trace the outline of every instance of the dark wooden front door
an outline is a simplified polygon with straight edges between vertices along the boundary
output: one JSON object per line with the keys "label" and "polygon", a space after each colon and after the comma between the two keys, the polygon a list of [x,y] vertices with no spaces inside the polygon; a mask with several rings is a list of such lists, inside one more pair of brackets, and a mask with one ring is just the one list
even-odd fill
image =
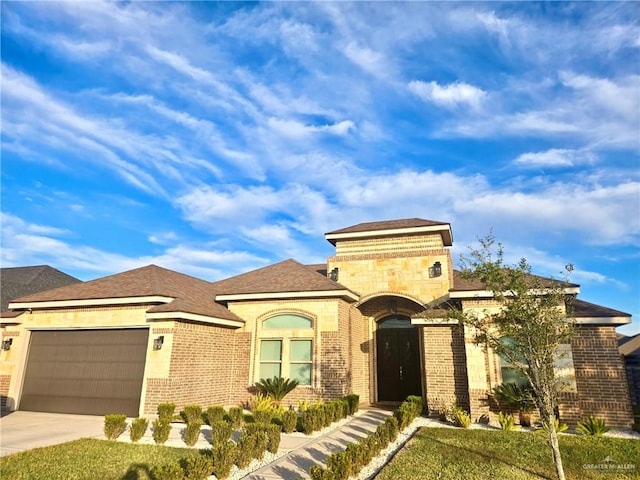
{"label": "dark wooden front door", "polygon": [[377,363],[378,401],[401,401],[410,395],[422,396],[421,372],[419,352],[418,332],[416,328],[385,328],[377,330]]}

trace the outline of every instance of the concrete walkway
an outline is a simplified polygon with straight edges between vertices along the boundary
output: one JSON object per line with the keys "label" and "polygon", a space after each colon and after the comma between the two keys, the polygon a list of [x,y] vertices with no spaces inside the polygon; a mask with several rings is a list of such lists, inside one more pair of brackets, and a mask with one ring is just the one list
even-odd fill
{"label": "concrete walkway", "polygon": [[358,414],[341,426],[329,431],[318,437],[310,438],[283,434],[280,446],[281,450],[289,451],[289,453],[279,458],[274,462],[244,477],[249,480],[284,480],[309,479],[308,471],[311,466],[318,465],[324,466],[326,459],[331,453],[345,449],[348,444],[353,443],[365,437],[376,430],[377,426],[390,416],[391,412],[380,410],[367,410]]}

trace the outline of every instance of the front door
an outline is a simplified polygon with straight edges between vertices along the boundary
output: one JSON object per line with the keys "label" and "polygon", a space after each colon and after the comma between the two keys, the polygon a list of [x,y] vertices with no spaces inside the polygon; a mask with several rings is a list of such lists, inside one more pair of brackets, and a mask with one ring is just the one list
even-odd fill
{"label": "front door", "polygon": [[395,316],[386,319],[379,323],[377,333],[377,365],[378,401],[403,401],[409,395],[422,396],[421,368],[419,352],[418,329],[412,326],[409,319]]}

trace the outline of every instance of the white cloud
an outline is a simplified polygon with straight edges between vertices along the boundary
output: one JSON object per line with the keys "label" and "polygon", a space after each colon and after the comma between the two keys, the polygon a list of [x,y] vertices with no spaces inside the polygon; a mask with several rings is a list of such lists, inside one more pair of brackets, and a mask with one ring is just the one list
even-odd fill
{"label": "white cloud", "polygon": [[592,152],[579,150],[563,149],[551,149],[541,152],[527,152],[520,155],[514,160],[514,163],[528,167],[568,167],[591,163],[595,160],[595,156]]}
{"label": "white cloud", "polygon": [[346,57],[365,71],[377,77],[383,77],[388,75],[390,67],[383,54],[364,46],[359,45],[355,42],[350,42],[344,49],[344,53]]}
{"label": "white cloud", "polygon": [[294,120],[286,119],[270,118],[267,123],[271,129],[286,137],[297,138],[303,138],[318,133],[326,133],[339,136],[346,135],[356,127],[352,121],[346,120],[334,124],[316,125],[306,125],[300,122]]}
{"label": "white cloud", "polygon": [[481,89],[463,82],[452,83],[445,85],[441,85],[434,81],[429,82],[417,81],[411,81],[408,85],[409,90],[424,100],[448,108],[452,108],[461,105],[467,105],[475,109],[479,109],[487,93]]}

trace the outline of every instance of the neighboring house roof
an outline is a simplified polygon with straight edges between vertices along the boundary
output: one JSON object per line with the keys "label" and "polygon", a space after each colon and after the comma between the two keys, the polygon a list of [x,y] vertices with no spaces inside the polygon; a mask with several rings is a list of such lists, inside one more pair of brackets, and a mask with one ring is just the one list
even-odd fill
{"label": "neighboring house roof", "polygon": [[619,345],[619,353],[626,357],[640,357],[640,334],[636,334],[635,336],[631,337],[624,336],[618,339]]}
{"label": "neighboring house roof", "polygon": [[[478,278],[464,278],[463,273],[455,269],[453,272],[453,286],[449,289],[452,293],[451,297],[464,297],[470,295],[465,295],[466,292],[475,292],[475,296],[479,297],[488,296],[488,292],[485,285]],[[532,274],[528,275],[534,285],[536,284],[549,287],[554,286],[562,286],[569,293],[579,293],[579,285],[573,283],[561,281]]]}
{"label": "neighboring house roof", "polygon": [[451,246],[453,241],[450,223],[416,218],[410,218],[404,219],[363,223],[326,233],[325,238],[334,245],[339,240],[350,240],[362,238],[373,238],[387,236],[417,234],[431,232],[437,232],[441,234],[445,246]]}
{"label": "neighboring house roof", "polygon": [[214,302],[214,291],[210,282],[154,265],[144,267],[82,283],[64,287],[19,298],[10,304],[12,308],[38,308],[89,305],[104,305],[146,303],[158,303],[148,310],[148,317],[152,319],[171,318],[175,317],[193,320],[221,319],[231,321],[230,325],[245,322],[223,306]]}
{"label": "neighboring house roof", "polygon": [[216,301],[274,298],[342,297],[357,300],[358,296],[339,283],[331,280],[317,271],[314,266],[307,266],[291,259],[284,261],[216,282],[212,284],[216,294]]}
{"label": "neighboring house roof", "polygon": [[40,265],[36,266],[0,268],[0,312],[7,312],[9,303],[16,298],[31,294],[81,282],[82,281],[61,271],[47,265]]}

